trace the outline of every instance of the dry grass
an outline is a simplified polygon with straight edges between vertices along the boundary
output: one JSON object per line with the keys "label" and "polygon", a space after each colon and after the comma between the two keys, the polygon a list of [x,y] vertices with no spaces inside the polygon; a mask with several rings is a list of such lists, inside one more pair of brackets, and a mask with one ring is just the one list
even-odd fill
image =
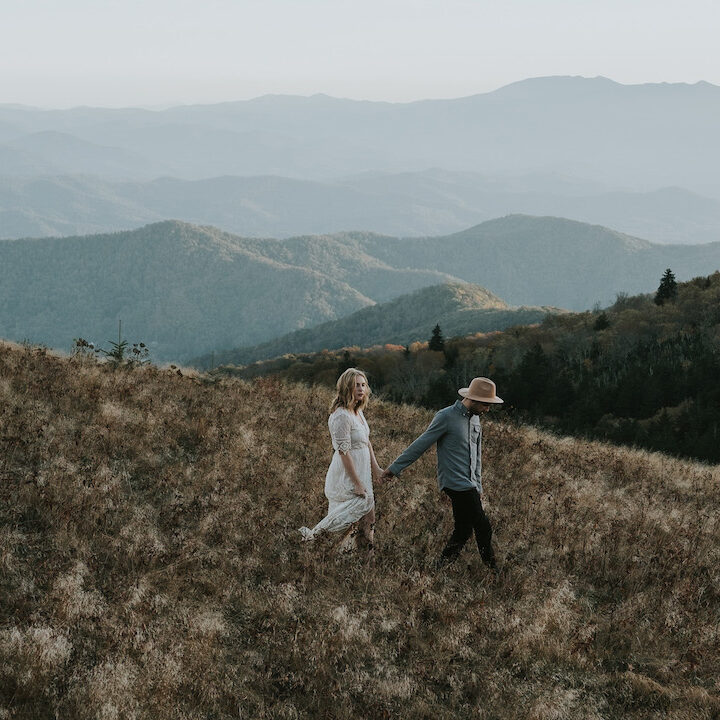
{"label": "dry grass", "polygon": [[[456,565],[438,572],[431,567],[450,530],[450,510],[435,490],[432,453],[420,461],[400,480],[378,489],[377,561],[371,572],[355,557],[333,553],[329,545],[300,543],[297,527],[315,522],[324,513],[323,478],[331,452],[326,427],[327,392],[263,380],[210,382],[153,368],[120,373],[89,361],[56,358],[43,351],[0,343],[0,718],[506,718],[561,719],[720,718],[720,585],[719,470],[657,455],[562,439],[496,422],[486,423],[485,482],[502,570],[498,578],[487,573],[470,546]],[[379,462],[386,465],[429,422],[429,412],[374,402],[368,412]]]}

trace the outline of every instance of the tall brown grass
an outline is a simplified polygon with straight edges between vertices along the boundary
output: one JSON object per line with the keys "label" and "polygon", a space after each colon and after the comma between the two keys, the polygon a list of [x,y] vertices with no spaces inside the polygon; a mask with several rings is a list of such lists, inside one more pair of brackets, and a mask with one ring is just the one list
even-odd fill
{"label": "tall brown grass", "polygon": [[[565,439],[503,425],[501,413],[485,424],[484,481],[502,572],[494,577],[469,545],[456,565],[437,571],[432,564],[451,529],[450,509],[437,495],[431,452],[396,481],[378,488],[377,553],[374,568],[328,544],[302,544],[297,528],[324,514],[323,479],[331,452],[325,421],[329,392],[263,380],[251,384],[147,367],[126,373],[83,358],[63,359],[39,349],[0,345],[0,718],[374,718],[560,718],[720,718],[720,470],[651,454]],[[415,408],[374,402],[367,411],[380,464],[387,464],[424,428],[432,414]]]}

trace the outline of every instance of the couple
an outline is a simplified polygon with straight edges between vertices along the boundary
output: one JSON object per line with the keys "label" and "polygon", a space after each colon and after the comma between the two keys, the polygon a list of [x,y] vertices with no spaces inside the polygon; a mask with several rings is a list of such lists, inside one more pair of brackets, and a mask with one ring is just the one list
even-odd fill
{"label": "couple", "polygon": [[356,542],[372,553],[375,515],[371,476],[375,481],[392,479],[414,462],[432,445],[437,443],[438,486],[451,498],[455,528],[441,555],[441,563],[454,561],[474,530],[482,561],[494,570],[496,563],[491,543],[492,529],[482,507],[481,462],[481,427],[478,416],[504,401],[496,395],[495,383],[486,378],[474,378],[468,387],[458,391],[462,399],[436,413],[428,428],[384,471],[379,467],[369,439],[369,428],[363,414],[370,394],[367,378],[361,370],[349,367],[337,381],[337,394],[330,408],[329,427],[335,452],[326,476],[325,493],[329,503],[328,514],[312,529],[304,527],[299,530],[305,539],[311,539],[325,532],[341,532],[357,522]]}

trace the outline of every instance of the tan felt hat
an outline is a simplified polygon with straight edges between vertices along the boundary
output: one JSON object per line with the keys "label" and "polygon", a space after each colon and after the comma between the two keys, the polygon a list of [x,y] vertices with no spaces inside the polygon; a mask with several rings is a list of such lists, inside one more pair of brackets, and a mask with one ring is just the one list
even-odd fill
{"label": "tan felt hat", "polygon": [[476,377],[471,382],[469,387],[459,389],[458,392],[462,397],[481,402],[493,404],[503,403],[504,401],[496,395],[496,387],[495,383],[487,378],[481,377]]}

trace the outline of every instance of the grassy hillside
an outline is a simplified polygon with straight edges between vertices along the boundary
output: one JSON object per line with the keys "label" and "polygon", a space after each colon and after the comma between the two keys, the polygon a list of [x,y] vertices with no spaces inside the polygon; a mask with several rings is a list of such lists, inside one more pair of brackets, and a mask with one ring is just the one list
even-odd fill
{"label": "grassy hillside", "polygon": [[290,353],[302,353],[353,346],[393,343],[406,345],[427,338],[435,324],[440,324],[447,335],[461,335],[505,329],[510,326],[538,323],[550,312],[558,312],[557,309],[532,307],[514,308],[483,288],[471,284],[448,283],[441,285],[428,287],[388,302],[367,307],[338,320],[326,322],[314,327],[297,331],[254,347],[225,351],[202,357],[193,362],[196,367],[209,368],[213,365],[241,365]]}
{"label": "grassy hillside", "polygon": [[[295,528],[320,518],[326,508],[321,486],[330,454],[326,423],[327,392],[273,382],[210,381],[152,367],[123,373],[81,358],[60,359],[38,349],[2,344],[0,348],[0,716],[11,718],[428,718],[582,719],[717,718],[720,713],[719,481],[718,469],[592,443],[582,443],[503,425],[501,413],[485,426],[485,483],[502,571],[497,577],[487,573],[470,548],[456,565],[438,572],[431,565],[449,533],[450,511],[435,491],[432,455],[418,462],[401,480],[378,488],[377,560],[373,569],[327,545],[303,545]],[[429,422],[429,411],[373,402],[368,412],[378,457],[384,466]]]}

